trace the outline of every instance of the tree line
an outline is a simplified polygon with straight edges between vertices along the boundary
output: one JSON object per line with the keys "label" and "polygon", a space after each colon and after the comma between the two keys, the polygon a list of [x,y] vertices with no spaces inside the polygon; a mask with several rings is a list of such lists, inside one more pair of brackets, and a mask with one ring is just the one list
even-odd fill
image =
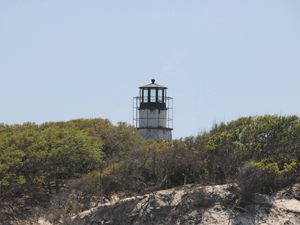
{"label": "tree line", "polygon": [[[299,117],[293,116],[266,115],[262,116],[243,117],[228,123],[214,124],[210,131],[168,142],[161,139],[157,142],[150,140],[142,140],[135,127],[122,122],[115,126],[107,119],[80,119],[63,122],[51,122],[38,125],[34,123],[25,123],[21,125],[14,125],[0,124],[0,182],[1,200],[17,198],[21,196],[39,193],[50,195],[57,195],[67,190],[76,191],[79,207],[69,207],[69,212],[83,210],[89,207],[92,198],[102,201],[116,193],[123,193],[127,196],[131,196],[190,183],[199,183],[222,184],[230,182],[238,182],[243,189],[242,193],[247,199],[248,187],[253,191],[264,191],[288,186],[299,181],[300,169],[300,124]],[[251,184],[257,185],[252,188]]]}

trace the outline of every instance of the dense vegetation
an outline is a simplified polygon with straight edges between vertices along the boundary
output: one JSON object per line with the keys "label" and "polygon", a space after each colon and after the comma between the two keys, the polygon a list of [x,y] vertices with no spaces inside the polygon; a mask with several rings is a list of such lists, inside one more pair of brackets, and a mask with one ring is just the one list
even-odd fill
{"label": "dense vegetation", "polygon": [[121,122],[115,127],[108,120],[98,119],[81,119],[64,122],[52,122],[39,125],[32,123],[25,123],[21,125],[10,125],[0,124],[0,205],[2,212],[16,211],[15,205],[19,205],[18,199],[24,198],[39,204],[51,201],[51,207],[47,206],[49,221],[59,221],[60,216],[65,216],[89,208],[93,202],[109,199],[114,193],[121,193],[126,196],[131,196],[161,189],[192,183],[199,183],[222,184],[230,182],[237,182],[240,188],[241,196],[245,199],[249,199],[252,193],[258,191],[266,192],[286,187],[299,181],[300,169],[300,122],[298,116],[266,116],[245,117],[228,123],[215,124],[209,132],[204,132],[195,137],[188,137],[170,142],[146,140],[144,142],[134,127]]}

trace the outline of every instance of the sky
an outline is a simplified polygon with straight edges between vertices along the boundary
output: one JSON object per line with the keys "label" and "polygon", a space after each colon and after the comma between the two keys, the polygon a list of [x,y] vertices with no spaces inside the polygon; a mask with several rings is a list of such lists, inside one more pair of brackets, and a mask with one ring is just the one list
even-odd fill
{"label": "sky", "polygon": [[151,79],[155,79],[157,84],[168,87],[168,96],[173,97],[173,139],[194,136],[204,131],[209,131],[214,123],[227,122],[243,117],[269,114],[274,115],[300,115],[299,95],[300,96],[300,1],[296,0],[254,0],[248,1],[198,0],[180,1],[176,0],[152,1],[56,0],[0,0],[0,123],[11,124],[22,124],[29,121],[39,124],[51,121],[65,121],[81,118],[98,118],[109,119],[115,126],[120,121],[133,125],[133,98],[139,94],[138,87],[151,83]]}

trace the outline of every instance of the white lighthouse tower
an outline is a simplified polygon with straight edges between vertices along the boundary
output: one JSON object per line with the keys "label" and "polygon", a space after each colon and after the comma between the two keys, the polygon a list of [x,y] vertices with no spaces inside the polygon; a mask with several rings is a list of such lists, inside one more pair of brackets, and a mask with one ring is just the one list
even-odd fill
{"label": "white lighthouse tower", "polygon": [[133,110],[133,120],[141,136],[145,139],[154,139],[152,140],[157,141],[161,138],[167,141],[171,141],[172,139],[173,121],[172,117],[173,111],[173,100],[171,97],[167,97],[167,87],[156,84],[154,79],[152,79],[151,84],[139,87],[140,93],[138,97],[134,97]]}

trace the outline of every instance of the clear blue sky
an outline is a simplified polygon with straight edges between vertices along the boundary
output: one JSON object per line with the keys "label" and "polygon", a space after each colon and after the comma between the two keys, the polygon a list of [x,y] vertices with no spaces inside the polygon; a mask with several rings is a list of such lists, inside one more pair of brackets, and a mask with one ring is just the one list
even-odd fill
{"label": "clear blue sky", "polygon": [[300,0],[208,1],[184,1],[168,0],[152,1],[48,0],[0,0],[0,74],[1,80],[0,97],[0,122],[8,124],[21,124],[28,121],[40,124],[49,121],[64,121],[80,118],[108,118],[115,125],[119,120],[132,124],[132,98],[138,95],[138,87],[149,83],[152,78],[156,78],[156,83],[168,87],[168,95],[174,98],[174,124],[173,137],[177,138],[195,135],[200,131],[209,130],[214,122],[227,122],[241,117],[267,114],[300,115]]}

